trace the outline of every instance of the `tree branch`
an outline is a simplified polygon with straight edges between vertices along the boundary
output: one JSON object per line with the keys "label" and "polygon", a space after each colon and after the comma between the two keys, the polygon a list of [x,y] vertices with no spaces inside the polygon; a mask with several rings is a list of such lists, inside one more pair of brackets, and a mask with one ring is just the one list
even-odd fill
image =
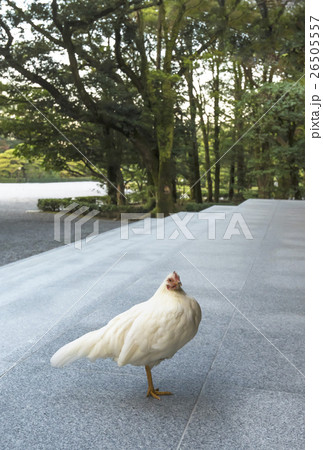
{"label": "tree branch", "polygon": [[85,159],[82,158],[82,161],[85,165],[96,178],[99,178],[105,181],[106,183],[106,179],[101,173],[94,170],[92,165]]}
{"label": "tree branch", "polygon": [[15,11],[19,13],[27,23],[31,25],[32,29],[33,28],[50,41],[61,47],[63,47],[63,43],[61,40],[57,39],[49,32],[40,26],[34,23],[30,17],[26,14],[24,10],[19,7],[13,2],[11,0],[7,0],[8,5],[12,7]]}
{"label": "tree branch", "polygon": [[79,176],[82,177],[86,176],[85,174],[78,171],[74,169],[70,168],[71,167],[67,165],[65,169],[65,170],[73,175]]}
{"label": "tree branch", "polygon": [[148,4],[136,5],[134,4],[132,8],[130,3],[126,0],[121,0],[114,5],[107,7],[96,13],[92,14],[87,19],[66,21],[67,25],[72,27],[73,29],[81,27],[86,27],[98,20],[109,15],[109,14],[120,11],[120,8],[125,7],[129,8],[127,12],[130,14],[139,10],[150,8],[150,7],[159,5],[161,0],[154,0]]}
{"label": "tree branch", "polygon": [[49,92],[58,104],[70,117],[75,118],[79,118],[81,111],[71,104],[67,98],[53,85],[39,75],[29,71],[14,59],[11,54],[5,54],[0,48],[0,53],[5,57],[5,61],[9,67],[11,67],[25,77],[31,82],[37,84]]}
{"label": "tree branch", "polygon": [[71,37],[71,33],[69,29],[64,25],[62,35],[66,50],[67,50],[69,58],[70,66],[75,86],[82,100],[88,109],[95,115],[97,115],[97,105],[93,99],[88,93],[85,88],[82,80],[79,73],[77,58],[76,57],[73,43]]}
{"label": "tree branch", "polygon": [[10,53],[10,48],[12,44],[13,40],[13,37],[10,31],[10,30],[9,26],[0,18],[0,24],[1,26],[4,30],[8,38],[8,40],[5,46],[4,47],[0,47],[0,51],[3,56],[9,55]]}
{"label": "tree branch", "polygon": [[68,53],[69,61],[74,83],[81,99],[84,103],[88,110],[92,112],[96,116],[98,116],[97,105],[93,99],[86,90],[84,86],[83,82],[79,74],[77,58],[76,58],[74,46],[72,40],[72,32],[67,22],[62,23],[58,16],[58,9],[57,0],[53,0],[51,5],[52,11],[53,20],[56,26],[61,33],[63,39],[64,45]]}
{"label": "tree branch", "polygon": [[164,61],[164,69],[166,73],[170,73],[171,67],[171,65],[172,53],[175,47],[179,32],[180,28],[186,9],[186,3],[182,2],[180,6],[176,17],[171,31],[169,40],[166,43],[166,49]]}
{"label": "tree branch", "polygon": [[58,14],[58,8],[57,1],[55,0],[53,0],[51,5],[53,21],[59,31],[63,34],[63,25],[59,19]]}
{"label": "tree branch", "polygon": [[135,39],[136,45],[138,50],[140,54],[140,63],[141,79],[142,81],[141,83],[144,87],[147,83],[147,72],[148,66],[146,49],[145,48],[144,33],[144,29],[143,18],[140,10],[137,13],[137,19],[139,36],[138,39]]}
{"label": "tree branch", "polygon": [[121,41],[120,24],[118,21],[115,26],[115,49],[116,59],[120,69],[128,76],[139,92],[143,94],[144,90],[144,88],[140,79],[136,74],[131,68],[129,65],[127,65],[121,54]]}

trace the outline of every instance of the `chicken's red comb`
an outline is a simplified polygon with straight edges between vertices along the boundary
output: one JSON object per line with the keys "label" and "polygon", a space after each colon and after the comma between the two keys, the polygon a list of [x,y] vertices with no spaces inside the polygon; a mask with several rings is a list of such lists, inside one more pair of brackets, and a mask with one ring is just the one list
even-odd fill
{"label": "chicken's red comb", "polygon": [[179,281],[180,279],[179,275],[175,272],[177,271],[173,271],[173,272],[175,279]]}

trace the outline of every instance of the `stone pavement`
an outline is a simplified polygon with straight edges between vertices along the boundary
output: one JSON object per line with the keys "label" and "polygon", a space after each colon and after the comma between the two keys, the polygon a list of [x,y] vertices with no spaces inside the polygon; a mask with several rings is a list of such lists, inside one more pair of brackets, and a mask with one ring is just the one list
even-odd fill
{"label": "stone pavement", "polygon": [[[216,222],[216,239],[208,239],[207,221],[192,213],[188,227],[195,239],[186,239],[181,232],[176,239],[168,239],[177,228],[172,217],[166,219],[165,239],[156,239],[156,220],[152,219],[152,235],[134,234],[130,229],[129,240],[120,239],[120,228],[99,235],[80,251],[71,246],[62,247],[1,267],[0,330],[0,426],[0,449],[9,449],[76,449],[285,449],[296,450],[304,447],[304,201],[249,200],[237,207],[213,207],[205,212],[225,212],[227,218]],[[195,338],[173,357],[152,370],[156,387],[172,391],[174,395],[158,401],[146,397],[146,376],[143,368],[128,366],[119,369],[112,360],[100,360],[95,363],[81,360],[63,369],[53,369],[48,360],[60,346],[88,331],[100,327],[117,314],[152,295],[167,274],[175,269],[180,274],[184,289],[199,301],[203,315],[199,331]],[[230,240],[222,239],[233,213],[241,213],[254,239],[246,239],[243,234],[232,236]],[[130,228],[142,228],[142,223],[136,221]],[[176,217],[184,219],[183,212]]]}

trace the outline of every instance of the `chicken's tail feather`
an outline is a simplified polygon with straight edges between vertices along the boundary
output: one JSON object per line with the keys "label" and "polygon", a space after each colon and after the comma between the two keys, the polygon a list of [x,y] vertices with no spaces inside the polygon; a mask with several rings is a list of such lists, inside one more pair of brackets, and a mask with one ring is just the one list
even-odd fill
{"label": "chicken's tail feather", "polygon": [[[52,357],[50,361],[53,367],[62,367],[75,361],[81,358],[86,357],[93,361],[99,357],[98,347],[102,347],[102,340],[105,331],[105,327],[101,328],[101,329],[90,332],[71,342],[65,345],[58,350]],[[103,357],[113,356],[107,352]],[[102,352],[99,356],[102,357]]]}

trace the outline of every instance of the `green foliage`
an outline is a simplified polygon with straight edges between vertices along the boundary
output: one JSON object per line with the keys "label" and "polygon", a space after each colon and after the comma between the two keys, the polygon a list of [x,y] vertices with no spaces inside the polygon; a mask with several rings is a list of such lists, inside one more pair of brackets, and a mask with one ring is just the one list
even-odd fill
{"label": "green foliage", "polygon": [[[44,166],[44,157],[30,159],[29,161],[21,150],[24,144],[19,144],[16,148],[3,151],[0,155],[0,178],[1,182],[36,182],[65,181],[70,181],[74,179],[90,180],[89,174],[85,169],[83,163],[79,161],[75,162],[68,162],[67,165],[68,170],[65,169],[60,171],[46,170]],[[72,177],[71,173],[77,174],[78,178]]]}
{"label": "green foliage", "polygon": [[[248,167],[249,176],[259,178],[269,176],[272,181],[270,194],[279,198],[301,198],[304,194],[304,184],[305,162],[304,148],[305,140],[303,104],[305,100],[304,95],[304,83],[300,82],[296,85],[288,80],[283,82],[266,84],[259,89],[244,95],[242,103],[247,104],[246,117],[250,124],[254,123],[257,117],[261,116],[263,112],[269,110],[258,125],[250,133],[248,139],[249,148]],[[270,106],[280,99],[279,108],[270,110]]]}
{"label": "green foliage", "polygon": [[37,207],[41,210],[45,212],[57,212],[72,203],[72,199],[71,198],[69,198],[64,199],[39,199],[37,205]]}
{"label": "green foliage", "polygon": [[147,206],[141,205],[116,205],[107,203],[108,197],[103,197],[94,196],[92,197],[79,197],[73,198],[51,199],[39,199],[37,205],[39,209],[45,212],[58,212],[64,209],[73,203],[77,203],[77,205],[74,209],[70,210],[70,214],[81,207],[85,207],[88,208],[85,214],[90,211],[95,210],[99,211],[102,216],[110,216],[117,217],[121,213],[145,213],[149,212]]}
{"label": "green foliage", "polygon": [[[21,8],[18,2],[9,2],[2,15],[1,35],[0,130],[0,178],[8,180],[44,180],[50,177],[95,177],[105,183],[109,179],[122,193],[124,188],[132,191],[129,197],[130,203],[140,203],[170,211],[174,205],[176,188],[178,197],[192,186],[192,175],[210,169],[211,178],[201,177],[201,189],[206,198],[211,179],[214,194],[215,179],[220,179],[220,197],[239,200],[251,197],[303,198],[304,192],[304,83],[299,81],[304,69],[304,1],[292,2],[217,0],[166,0],[152,4],[142,0],[130,0],[121,6],[119,1],[104,2],[97,0],[71,0],[55,3],[30,0]],[[122,203],[124,198],[108,183],[109,201],[103,207],[113,209],[117,202]],[[31,29],[34,38],[27,37],[26,29]],[[209,145],[208,163],[205,154]]]}

